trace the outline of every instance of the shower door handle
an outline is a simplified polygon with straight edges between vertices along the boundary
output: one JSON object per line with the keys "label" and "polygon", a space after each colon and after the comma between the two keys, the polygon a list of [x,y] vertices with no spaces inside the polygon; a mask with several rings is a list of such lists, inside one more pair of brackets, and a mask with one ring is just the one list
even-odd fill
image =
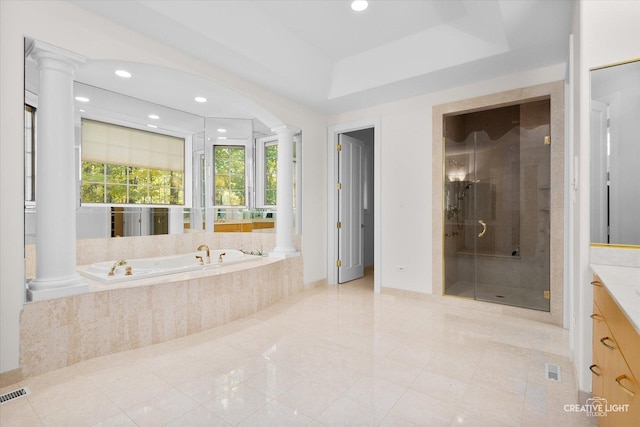
{"label": "shower door handle", "polygon": [[478,220],[478,222],[482,225],[483,229],[482,230],[478,235],[478,237],[483,237],[487,230],[487,226],[485,222],[482,220]]}

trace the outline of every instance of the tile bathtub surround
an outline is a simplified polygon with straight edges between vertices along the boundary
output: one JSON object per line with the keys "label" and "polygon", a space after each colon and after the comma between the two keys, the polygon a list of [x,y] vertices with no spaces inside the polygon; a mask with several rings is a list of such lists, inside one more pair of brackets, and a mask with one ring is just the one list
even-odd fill
{"label": "tile bathtub surround", "polygon": [[[0,406],[0,425],[104,425],[199,425],[222,426],[343,425],[414,426],[512,425],[533,426],[548,425],[595,426],[597,420],[582,413],[564,412],[564,405],[578,403],[574,375],[568,356],[568,331],[554,325],[471,309],[458,310],[435,299],[421,300],[399,295],[373,294],[372,277],[339,286],[317,286],[294,295],[248,317],[206,331],[154,345],[95,358],[22,381],[20,385],[29,387],[33,394]],[[552,382],[544,379],[544,362],[561,366],[563,382]]]}
{"label": "tile bathtub surround", "polygon": [[261,265],[236,271],[197,278],[136,287],[130,286],[109,290],[103,290],[70,297],[25,304],[21,317],[20,362],[23,378],[37,375],[97,357],[165,342],[213,328],[255,313],[303,289],[302,257],[281,260],[264,259]]}

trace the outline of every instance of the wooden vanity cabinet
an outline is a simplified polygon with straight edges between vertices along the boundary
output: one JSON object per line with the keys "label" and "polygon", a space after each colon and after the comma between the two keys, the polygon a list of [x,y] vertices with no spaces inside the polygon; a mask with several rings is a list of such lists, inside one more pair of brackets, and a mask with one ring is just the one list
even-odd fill
{"label": "wooden vanity cabinet", "polygon": [[638,380],[640,376],[640,336],[612,298],[600,279],[596,275],[592,283],[594,287],[593,322],[593,361],[590,367],[592,374],[592,389],[594,398],[604,398],[609,406],[613,405],[618,409],[625,409],[621,405],[627,405],[626,410],[614,411],[607,411],[605,416],[598,417],[599,425],[604,426],[640,426],[640,386]]}

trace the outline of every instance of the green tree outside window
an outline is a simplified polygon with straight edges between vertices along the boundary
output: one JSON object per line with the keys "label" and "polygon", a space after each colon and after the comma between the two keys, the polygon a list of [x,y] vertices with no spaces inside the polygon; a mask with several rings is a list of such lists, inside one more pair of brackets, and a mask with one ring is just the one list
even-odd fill
{"label": "green tree outside window", "polygon": [[215,179],[214,202],[215,206],[246,206],[245,193],[245,147],[241,146],[214,146],[214,171]]}
{"label": "green tree outside window", "polygon": [[82,171],[81,200],[85,203],[132,204],[184,205],[183,172],[143,168],[123,165],[118,165],[94,162],[82,162]]}
{"label": "green tree outside window", "polygon": [[274,144],[265,146],[265,205],[274,206],[277,204],[277,152],[278,146]]}

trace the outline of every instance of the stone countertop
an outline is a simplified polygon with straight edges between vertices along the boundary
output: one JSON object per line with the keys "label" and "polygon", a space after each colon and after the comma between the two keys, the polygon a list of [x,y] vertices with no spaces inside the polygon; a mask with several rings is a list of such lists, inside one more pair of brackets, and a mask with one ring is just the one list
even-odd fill
{"label": "stone countertop", "polygon": [[589,265],[593,272],[598,275],[609,292],[635,329],[638,334],[640,334],[640,268],[636,267],[630,267],[594,264]]}

